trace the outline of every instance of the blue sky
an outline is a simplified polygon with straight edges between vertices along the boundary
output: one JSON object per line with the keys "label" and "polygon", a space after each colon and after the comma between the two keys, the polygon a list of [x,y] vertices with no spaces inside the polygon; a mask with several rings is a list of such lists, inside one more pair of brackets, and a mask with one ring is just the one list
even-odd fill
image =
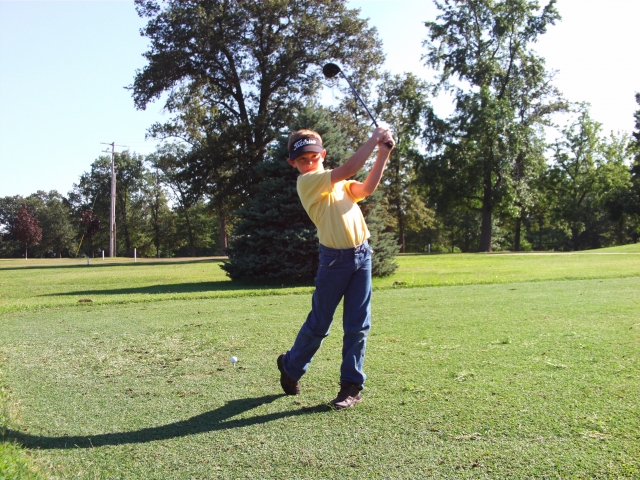
{"label": "blue sky", "polygon": [[[166,120],[159,103],[151,104],[145,112],[136,110],[126,86],[132,83],[135,72],[146,64],[141,55],[146,49],[147,41],[138,34],[144,23],[136,14],[132,0],[9,1],[0,0],[0,195],[28,195],[38,190],[57,190],[65,195],[106,146],[99,143],[116,141],[143,155],[152,152],[156,144],[145,140],[145,132],[152,122]],[[640,91],[640,64],[637,53],[640,36],[636,23],[640,15],[640,0],[559,0],[557,5],[564,19],[543,36],[535,48],[547,61],[548,67],[559,71],[555,83],[569,100],[591,102],[593,118],[602,123],[604,131],[633,131],[634,93]],[[410,70],[428,80],[433,74],[421,65],[422,41],[427,34],[423,22],[434,18],[438,11],[429,0],[360,0],[350,2],[351,7],[362,8],[362,15],[378,28],[387,56],[386,68],[395,74]],[[449,107],[445,98],[434,101],[444,112]]]}

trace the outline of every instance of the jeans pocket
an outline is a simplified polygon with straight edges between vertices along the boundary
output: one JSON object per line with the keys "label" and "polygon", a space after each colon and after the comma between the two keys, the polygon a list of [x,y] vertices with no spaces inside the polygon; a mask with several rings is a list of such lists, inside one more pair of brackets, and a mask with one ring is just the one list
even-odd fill
{"label": "jeans pocket", "polygon": [[338,256],[339,255],[335,254],[320,253],[319,258],[319,266],[322,267],[330,267],[334,265],[334,263],[338,260]]}

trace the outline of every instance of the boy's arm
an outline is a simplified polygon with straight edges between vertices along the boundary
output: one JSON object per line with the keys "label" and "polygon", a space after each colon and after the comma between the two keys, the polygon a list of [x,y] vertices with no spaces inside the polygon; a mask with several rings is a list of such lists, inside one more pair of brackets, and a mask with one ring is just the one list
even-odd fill
{"label": "boy's arm", "polygon": [[358,199],[362,199],[372,194],[376,189],[382,177],[384,169],[390,155],[391,149],[385,146],[379,146],[377,157],[375,162],[371,170],[363,183],[355,182],[350,184],[350,191],[353,196]]}
{"label": "boy's arm", "polygon": [[364,165],[366,161],[370,156],[377,145],[379,150],[378,157],[382,149],[387,149],[387,157],[391,149],[382,143],[392,140],[389,131],[383,128],[378,127],[374,131],[371,137],[342,165],[331,171],[331,182],[332,186],[341,181],[349,178],[355,175]]}

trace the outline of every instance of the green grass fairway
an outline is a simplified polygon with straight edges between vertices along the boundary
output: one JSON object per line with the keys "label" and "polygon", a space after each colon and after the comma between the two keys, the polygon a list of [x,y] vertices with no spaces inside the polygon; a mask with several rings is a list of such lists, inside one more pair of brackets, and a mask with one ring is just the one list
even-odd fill
{"label": "green grass fairway", "polygon": [[[108,304],[140,303],[163,300],[184,300],[298,294],[311,294],[312,286],[271,285],[267,286],[249,285],[230,281],[219,267],[222,260],[205,258],[191,261],[171,259],[167,260],[143,259],[134,264],[133,259],[92,259],[90,267],[84,259],[22,260],[0,260],[0,313],[20,310],[59,306],[81,306],[80,299],[90,299],[93,305]],[[618,248],[628,248],[623,252],[612,249],[576,253],[474,254],[438,255],[407,255],[398,257],[399,268],[394,275],[374,280],[374,288],[379,290],[387,288],[527,282],[537,281],[618,278],[640,275],[640,244]]]}
{"label": "green grass fairway", "polygon": [[640,253],[640,242],[635,244],[631,244],[605,248],[594,250],[591,252],[600,253]]}
{"label": "green grass fairway", "polygon": [[[24,456],[25,472],[35,465],[42,477],[129,478],[639,478],[640,469],[640,255],[630,252],[619,254],[567,254],[402,256],[398,273],[391,278],[377,280],[373,303],[373,325],[365,364],[368,379],[363,402],[350,411],[332,412],[325,405],[337,393],[341,340],[339,320],[302,381],[303,394],[293,397],[281,395],[275,358],[291,344],[310,306],[309,287],[256,288],[226,281],[214,261],[108,264],[98,268],[44,262],[26,269],[12,262],[0,263],[0,387],[7,393],[4,408],[5,437],[25,446],[22,452],[0,442],[0,469],[3,449],[11,455]],[[240,359],[235,369],[228,360],[233,354]],[[86,296],[94,303],[77,303]]]}

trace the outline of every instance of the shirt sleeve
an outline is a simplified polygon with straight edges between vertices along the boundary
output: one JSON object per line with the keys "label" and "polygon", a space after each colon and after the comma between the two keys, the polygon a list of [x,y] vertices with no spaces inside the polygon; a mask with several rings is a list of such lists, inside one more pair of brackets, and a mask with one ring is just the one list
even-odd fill
{"label": "shirt sleeve", "polygon": [[297,186],[297,190],[302,204],[306,211],[309,211],[310,207],[312,206],[332,191],[331,176],[331,170],[326,170],[326,171],[310,173],[305,174],[298,177]]}
{"label": "shirt sleeve", "polygon": [[359,198],[354,195],[353,194],[351,190],[351,185],[358,182],[354,181],[356,180],[352,180],[350,181],[346,181],[345,184],[345,190],[348,194],[355,202],[359,202],[363,200],[363,199],[367,197],[363,197]]}

